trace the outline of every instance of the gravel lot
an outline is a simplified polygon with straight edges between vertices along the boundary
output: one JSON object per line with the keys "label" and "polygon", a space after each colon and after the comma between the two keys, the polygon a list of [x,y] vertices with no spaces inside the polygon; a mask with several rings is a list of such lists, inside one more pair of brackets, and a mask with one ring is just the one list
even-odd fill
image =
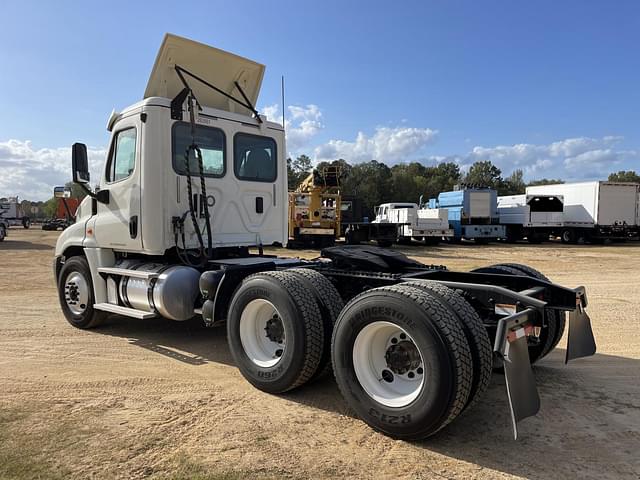
{"label": "gravel lot", "polygon": [[[288,394],[274,397],[252,388],[238,373],[228,350],[224,328],[205,329],[196,321],[180,323],[163,320],[140,321],[113,316],[106,325],[92,331],[80,331],[67,324],[58,306],[51,265],[56,232],[14,229],[0,247],[0,478],[138,478],[148,476],[164,478],[370,478],[640,478],[640,244],[568,247],[560,244],[420,247],[402,247],[403,251],[424,262],[443,264],[458,270],[499,262],[529,263],[564,286],[586,285],[599,354],[564,366],[564,342],[535,368],[542,401],[540,414],[521,423],[521,440],[513,442],[503,377],[495,373],[489,393],[476,406],[435,437],[421,442],[396,441],[374,432],[350,413],[330,377]],[[312,258],[318,252],[296,252]]]}

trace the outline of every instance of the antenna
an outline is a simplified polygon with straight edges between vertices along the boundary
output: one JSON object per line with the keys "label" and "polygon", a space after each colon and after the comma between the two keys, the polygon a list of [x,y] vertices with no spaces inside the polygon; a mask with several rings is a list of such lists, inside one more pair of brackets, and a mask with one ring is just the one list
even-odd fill
{"label": "antenna", "polygon": [[281,90],[282,110],[282,122],[283,130],[285,127],[285,82],[284,75],[282,75],[281,80]]}

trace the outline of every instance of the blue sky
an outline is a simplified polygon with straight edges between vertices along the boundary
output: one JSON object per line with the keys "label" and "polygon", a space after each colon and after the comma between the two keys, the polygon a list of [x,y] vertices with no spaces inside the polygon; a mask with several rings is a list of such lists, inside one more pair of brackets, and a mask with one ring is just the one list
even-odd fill
{"label": "blue sky", "polygon": [[306,153],[317,160],[340,156],[354,162],[375,158],[391,164],[414,160],[431,163],[448,159],[466,166],[476,160],[491,159],[507,174],[514,168],[524,168],[527,177],[599,178],[614,170],[640,168],[640,1],[558,1],[322,2],[117,2],[37,2],[4,0],[0,6],[3,27],[0,31],[0,170],[0,195],[46,196],[52,183],[69,175],[69,146],[77,140],[89,144],[96,165],[108,142],[105,121],[113,108],[120,109],[140,99],[164,32],[173,32],[256,60],[268,66],[258,107],[277,118],[281,75],[286,76],[287,94],[288,145],[292,154]]}

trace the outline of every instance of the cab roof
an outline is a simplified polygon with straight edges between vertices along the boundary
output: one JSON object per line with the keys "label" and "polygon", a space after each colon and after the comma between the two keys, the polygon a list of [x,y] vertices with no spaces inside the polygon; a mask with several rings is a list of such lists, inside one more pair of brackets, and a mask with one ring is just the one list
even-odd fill
{"label": "cab roof", "polygon": [[[256,105],[264,73],[265,66],[240,56],[188,39],[167,33],[164,38],[156,59],[143,98],[156,97],[174,98],[184,87],[175,69],[177,65],[210,83],[231,96],[242,98],[242,94],[237,89],[235,82],[239,84],[252,105]],[[253,112],[192,78],[186,77],[187,82],[202,106],[250,116]]]}

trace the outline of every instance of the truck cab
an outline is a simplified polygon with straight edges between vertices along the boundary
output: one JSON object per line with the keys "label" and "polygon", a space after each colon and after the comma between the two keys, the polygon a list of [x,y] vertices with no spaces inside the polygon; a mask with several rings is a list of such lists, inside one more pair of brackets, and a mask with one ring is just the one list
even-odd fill
{"label": "truck cab", "polygon": [[[62,257],[69,248],[108,249],[121,254],[162,255],[199,248],[197,229],[205,231],[205,208],[209,212],[212,248],[219,249],[286,243],[287,182],[283,126],[251,115],[247,109],[230,100],[225,94],[237,94],[239,84],[252,105],[257,99],[264,70],[262,65],[226,52],[167,34],[159,52],[142,101],[111,115],[107,125],[111,138],[103,169],[97,181],[97,194],[86,197],[79,210],[77,223],[63,233],[57,243],[56,256]],[[221,88],[222,94],[191,78],[189,84],[197,105],[193,105],[194,121],[190,123],[188,101],[177,106],[176,99],[184,87],[175,69],[176,65]],[[194,144],[200,148],[203,171],[193,150],[186,156],[188,147]]]}

